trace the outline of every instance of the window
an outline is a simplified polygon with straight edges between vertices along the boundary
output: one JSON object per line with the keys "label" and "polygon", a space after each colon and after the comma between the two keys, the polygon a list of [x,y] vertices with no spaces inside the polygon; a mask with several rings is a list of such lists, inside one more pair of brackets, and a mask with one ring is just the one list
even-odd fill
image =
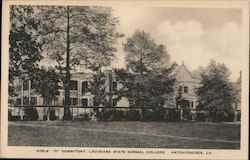
{"label": "window", "polygon": [[88,100],[89,99],[86,98],[82,99],[82,106],[88,106]]}
{"label": "window", "polygon": [[78,87],[77,82],[78,81],[75,81],[71,80],[70,83],[70,90],[77,90]]}
{"label": "window", "polygon": [[23,90],[28,90],[29,88],[29,81],[27,80],[23,82]]}
{"label": "window", "polygon": [[178,92],[182,92],[182,86],[179,86],[178,88]]}
{"label": "window", "polygon": [[23,105],[29,105],[29,98],[28,97],[24,97],[23,100]]}
{"label": "window", "polygon": [[188,93],[188,87],[186,86],[184,86],[184,93]]}
{"label": "window", "polygon": [[16,101],[16,105],[21,105],[21,98],[17,98]]}
{"label": "window", "polygon": [[31,105],[37,105],[37,97],[31,97]]}
{"label": "window", "polygon": [[113,99],[112,107],[113,105],[113,107],[117,107],[117,99]]}
{"label": "window", "polygon": [[77,105],[77,98],[70,98],[70,105]]}
{"label": "window", "polygon": [[83,94],[88,92],[88,81],[84,81],[83,83],[82,81],[82,94]]}
{"label": "window", "polygon": [[117,91],[117,82],[113,82],[112,85],[112,91]]}
{"label": "window", "polygon": [[194,106],[194,102],[191,102],[191,108],[195,107]]}

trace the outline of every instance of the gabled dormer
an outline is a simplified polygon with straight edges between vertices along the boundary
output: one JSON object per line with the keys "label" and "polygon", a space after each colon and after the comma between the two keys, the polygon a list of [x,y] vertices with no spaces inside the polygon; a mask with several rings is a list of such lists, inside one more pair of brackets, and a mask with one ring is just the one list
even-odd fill
{"label": "gabled dormer", "polygon": [[196,78],[192,77],[191,73],[186,67],[182,61],[182,65],[180,66],[179,67],[176,71],[175,77],[178,82],[184,82],[199,83],[200,81],[200,80]]}

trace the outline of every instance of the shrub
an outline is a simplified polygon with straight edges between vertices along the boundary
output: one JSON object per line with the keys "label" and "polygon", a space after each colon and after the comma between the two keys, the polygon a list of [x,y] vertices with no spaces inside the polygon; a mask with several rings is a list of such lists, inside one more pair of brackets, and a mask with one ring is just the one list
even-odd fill
{"label": "shrub", "polygon": [[8,120],[11,121],[13,120],[13,116],[12,113],[10,109],[8,109]]}
{"label": "shrub", "polygon": [[167,121],[168,119],[168,111],[166,109],[162,108],[157,108],[156,110],[155,108],[154,115],[154,120],[157,121]]}
{"label": "shrub", "polygon": [[127,114],[127,120],[130,121],[139,121],[141,117],[140,115],[140,111],[138,110],[134,110],[132,109],[128,111]]}
{"label": "shrub", "polygon": [[98,118],[97,116],[98,120],[104,121],[107,121],[111,119],[111,110],[109,109],[104,109],[106,108],[102,109],[98,114]]}
{"label": "shrub", "polygon": [[237,113],[236,114],[236,120],[239,121],[241,120],[241,113],[239,112]]}
{"label": "shrub", "polygon": [[143,121],[155,121],[155,112],[151,109],[145,109],[143,113]]}
{"label": "shrub", "polygon": [[232,110],[214,110],[209,112],[209,117],[210,121],[220,122],[227,121],[234,121],[235,115],[234,111]]}
{"label": "shrub", "polygon": [[157,108],[153,109],[147,109],[144,111],[143,120],[146,121],[165,121],[167,120],[167,116],[166,109],[162,108]]}
{"label": "shrub", "polygon": [[196,115],[196,120],[199,121],[206,121],[208,118],[208,114],[204,111],[200,112],[197,112]]}
{"label": "shrub", "polygon": [[120,110],[112,110],[111,112],[111,116],[110,120],[117,121],[123,121],[127,120],[126,114],[127,115],[126,111]]}
{"label": "shrub", "polygon": [[52,108],[49,112],[49,120],[56,120],[57,118],[55,114],[55,110],[53,109]]}
{"label": "shrub", "polygon": [[24,110],[25,116],[25,120],[29,120],[34,121],[38,120],[38,113],[36,108],[30,107],[25,107]]}
{"label": "shrub", "polygon": [[83,113],[85,114],[80,114],[79,117],[75,118],[78,120],[82,121],[86,121],[90,120],[90,114],[88,113]]}
{"label": "shrub", "polygon": [[217,113],[217,121],[222,122],[222,121],[226,121],[230,122],[234,121],[234,118],[235,116],[233,112],[221,111]]}
{"label": "shrub", "polygon": [[168,116],[167,121],[175,122],[180,121],[180,110],[168,110],[168,114],[167,112]]}
{"label": "shrub", "polygon": [[107,109],[103,109],[103,110],[99,112],[97,118],[99,119],[97,120],[106,121],[135,121],[140,120],[140,112],[139,110],[135,110],[131,109],[129,110]]}

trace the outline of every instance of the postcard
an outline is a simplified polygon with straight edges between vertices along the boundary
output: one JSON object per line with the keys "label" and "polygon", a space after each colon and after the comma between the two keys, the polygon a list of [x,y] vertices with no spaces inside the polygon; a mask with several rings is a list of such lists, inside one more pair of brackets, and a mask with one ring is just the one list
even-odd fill
{"label": "postcard", "polygon": [[52,1],[44,0],[3,0],[2,25],[1,102],[1,146],[0,154],[2,158],[68,158],[101,159],[212,159],[244,160],[248,158],[249,82],[249,0],[215,0],[211,1],[199,0],[157,0],[153,1],[133,0],[99,0],[77,0],[73,1],[59,0]]}

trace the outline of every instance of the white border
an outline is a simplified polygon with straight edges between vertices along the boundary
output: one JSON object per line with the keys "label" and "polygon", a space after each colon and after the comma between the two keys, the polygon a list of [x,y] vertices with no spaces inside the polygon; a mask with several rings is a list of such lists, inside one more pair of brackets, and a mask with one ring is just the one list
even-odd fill
{"label": "white border", "polygon": [[[56,0],[52,1],[28,0],[19,1],[9,0],[3,0],[2,21],[2,50],[1,91],[1,148],[0,152],[2,157],[15,158],[19,157],[20,158],[89,158],[116,159],[120,158],[125,159],[195,159],[230,159],[234,160],[236,159],[248,159],[248,125],[249,101],[248,96],[249,90],[249,2],[246,0],[234,0],[208,1],[198,0],[194,1],[188,0],[184,1],[164,0],[147,1],[139,0],[135,1],[129,0],[123,1],[107,0],[98,1],[94,0],[92,1],[88,0],[84,1],[70,1]],[[37,153],[36,149],[73,149],[81,150],[82,149],[87,151],[94,149],[105,149],[103,148],[92,148],[70,147],[11,147],[7,146],[8,122],[7,118],[8,112],[8,50],[9,38],[8,40],[9,28],[9,6],[15,4],[45,5],[89,5],[112,6],[121,5],[126,7],[131,6],[147,6],[154,7],[152,6],[169,7],[212,8],[242,8],[242,24],[244,48],[242,55],[242,103],[241,136],[241,150],[194,149],[149,149],[153,151],[164,150],[166,154],[104,154],[94,154],[88,153],[84,154],[78,153],[69,153],[65,154],[53,153]],[[171,151],[201,151],[204,153],[208,151],[213,152],[209,156],[205,154],[202,155],[198,154],[172,154]],[[119,149],[117,148],[108,148],[111,151]],[[132,150],[128,148],[118,148],[124,150]],[[146,148],[138,149],[139,150],[150,150]]]}

